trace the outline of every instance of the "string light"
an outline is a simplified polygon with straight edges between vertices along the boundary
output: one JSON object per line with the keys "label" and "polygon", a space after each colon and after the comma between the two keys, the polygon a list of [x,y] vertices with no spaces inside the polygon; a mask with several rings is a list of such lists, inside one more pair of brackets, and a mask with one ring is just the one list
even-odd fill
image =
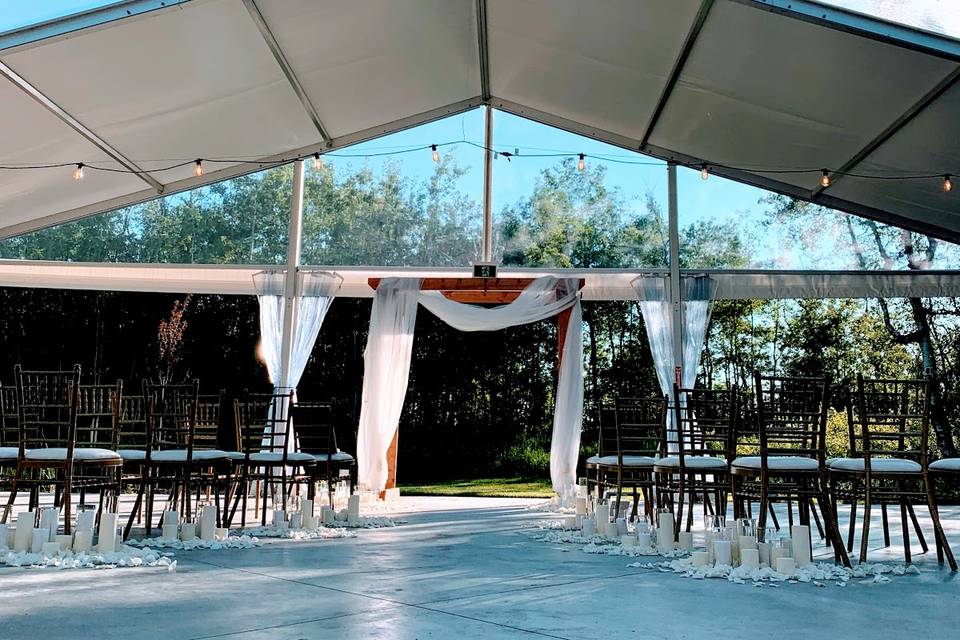
{"label": "string light", "polygon": [[204,174],[204,170],[202,164],[202,160],[198,158],[195,162],[194,173],[195,176],[200,177]]}
{"label": "string light", "polygon": [[585,154],[581,153],[580,152],[577,167],[578,171],[584,171],[586,166],[585,163]]}
{"label": "string light", "polygon": [[432,158],[434,162],[439,163],[440,161],[440,155],[438,151],[436,143],[429,146],[431,146],[432,154]]}
{"label": "string light", "polygon": [[700,176],[701,180],[707,180],[709,177],[709,173],[708,168],[706,164],[701,164],[700,171]]}
{"label": "string light", "polygon": [[314,170],[318,171],[322,170],[324,165],[321,157],[319,153],[315,153],[313,159],[313,166]]}
{"label": "string light", "polygon": [[84,167],[83,163],[78,163],[73,173],[73,178],[75,181],[79,181],[83,179],[84,175]]}
{"label": "string light", "polygon": [[950,192],[953,187],[951,178],[950,174],[945,174],[943,184],[943,192]]}
{"label": "string light", "polygon": [[825,188],[830,186],[831,181],[827,169],[822,169],[822,176],[820,182],[821,186]]}

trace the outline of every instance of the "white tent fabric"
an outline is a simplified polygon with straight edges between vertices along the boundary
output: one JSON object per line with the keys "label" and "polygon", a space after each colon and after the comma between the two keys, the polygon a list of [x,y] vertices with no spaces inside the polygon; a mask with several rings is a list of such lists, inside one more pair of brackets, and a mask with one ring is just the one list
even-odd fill
{"label": "white tent fabric", "polygon": [[[0,166],[86,162],[87,178],[65,189],[71,167],[5,171],[0,186],[0,238],[209,184],[318,152],[322,153],[486,105],[689,167],[708,162],[711,173],[952,240],[960,240],[955,193],[943,193],[939,176],[959,167],[960,41],[804,0],[609,0],[600,11],[587,10],[582,0],[367,0],[363,2],[316,2],[309,0],[119,0],[89,11],[0,34]],[[868,179],[868,173],[932,174],[933,178],[904,181]],[[827,189],[819,186],[820,167],[838,170]],[[192,175],[194,158],[207,158],[203,176]],[[95,166],[132,173],[95,171]]]}
{"label": "white tent fabric", "polygon": [[490,331],[546,319],[568,309],[572,309],[560,365],[551,447],[551,480],[555,490],[564,500],[573,494],[583,412],[582,322],[577,280],[548,277],[536,278],[512,303],[490,308],[454,302],[435,291],[420,292],[420,279],[393,278],[382,281],[375,295],[365,356],[365,369],[358,441],[358,481],[373,490],[382,490],[387,478],[387,452],[398,424],[407,387],[417,307],[418,303],[455,328],[465,331]]}

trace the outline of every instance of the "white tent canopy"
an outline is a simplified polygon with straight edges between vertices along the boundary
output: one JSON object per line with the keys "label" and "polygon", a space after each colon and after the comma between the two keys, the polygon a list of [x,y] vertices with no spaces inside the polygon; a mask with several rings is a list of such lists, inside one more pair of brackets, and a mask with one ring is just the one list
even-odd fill
{"label": "white tent canopy", "polygon": [[[892,181],[836,175],[828,189],[819,187],[819,173],[779,173],[771,169],[828,168],[854,174],[960,172],[960,83],[960,41],[803,0],[607,0],[599,4],[570,0],[338,0],[124,0],[99,9],[0,34],[0,166],[82,162],[136,173],[90,171],[82,183],[70,183],[67,168],[0,171],[0,237],[7,237],[254,171],[300,156],[341,147],[485,104],[660,158],[695,166],[706,161],[715,174],[959,242],[958,195],[943,192],[939,179]],[[193,158],[207,158],[204,176],[193,176]]]}

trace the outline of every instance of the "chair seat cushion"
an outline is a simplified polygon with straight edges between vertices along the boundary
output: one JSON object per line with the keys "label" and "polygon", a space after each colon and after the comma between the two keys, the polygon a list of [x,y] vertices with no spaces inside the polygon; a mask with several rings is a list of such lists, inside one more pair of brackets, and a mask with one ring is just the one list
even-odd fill
{"label": "chair seat cushion", "polygon": [[[768,456],[767,468],[771,470],[784,471],[816,471],[819,467],[817,460],[810,458],[798,456]],[[735,459],[731,466],[749,469],[761,469],[761,456],[743,456]]]}
{"label": "chair seat cushion", "polygon": [[[250,454],[250,462],[263,463],[282,463],[284,460],[282,452],[258,452]],[[291,463],[310,464],[316,461],[313,455],[301,452],[288,452],[286,462]]]}
{"label": "chair seat cushion", "polygon": [[[122,462],[122,459],[118,453],[107,449],[97,448],[74,448],[72,460],[84,462]],[[50,448],[33,449],[25,451],[25,459],[31,461],[65,461],[67,454],[67,448],[63,447],[52,447]]]}
{"label": "chair seat cushion", "polygon": [[[182,463],[187,461],[188,450],[184,449],[169,449],[151,452],[151,460],[156,463]],[[195,462],[214,461],[227,459],[227,455],[224,451],[202,449],[204,450],[193,450],[191,459]]]}
{"label": "chair seat cushion", "polygon": [[146,454],[145,450],[129,449],[119,449],[117,452],[124,461],[140,461],[145,459]]}
{"label": "chair seat cushion", "polygon": [[[708,456],[684,456],[684,464],[685,468],[700,469],[727,469],[727,463],[725,459]],[[680,460],[679,456],[669,456],[656,460],[656,466],[678,468],[680,464]]]}
{"label": "chair seat cushion", "polygon": [[354,459],[352,455],[341,451],[337,451],[332,454],[325,453],[313,454],[317,462],[324,463],[331,459],[334,462],[352,462]]}
{"label": "chair seat cushion", "polygon": [[17,447],[0,447],[0,461],[17,460],[19,451]]}
{"label": "chair seat cushion", "polygon": [[[913,460],[890,458],[873,458],[871,461],[871,471],[881,473],[921,473],[921,465]],[[863,458],[839,458],[831,461],[829,468],[834,471],[857,472],[865,472],[865,462]]]}
{"label": "chair seat cushion", "polygon": [[[656,459],[648,456],[630,455],[623,455],[623,467],[651,467],[656,463]],[[598,458],[593,464],[597,464],[601,466],[616,467],[619,463],[617,455],[609,455]]]}
{"label": "chair seat cushion", "polygon": [[960,458],[944,458],[930,463],[929,466],[930,470],[939,471],[956,472],[960,472]]}
{"label": "chair seat cushion", "polygon": [[235,461],[241,461],[245,459],[245,455],[243,452],[235,451],[225,451],[226,454],[229,459]]}

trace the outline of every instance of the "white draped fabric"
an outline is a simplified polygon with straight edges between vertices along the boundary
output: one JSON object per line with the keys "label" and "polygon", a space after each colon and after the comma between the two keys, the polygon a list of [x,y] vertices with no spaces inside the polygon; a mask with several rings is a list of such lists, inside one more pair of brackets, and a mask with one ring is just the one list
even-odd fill
{"label": "white draped fabric", "polygon": [[[673,344],[673,315],[669,295],[669,276],[639,276],[632,283],[637,294],[662,394],[669,396],[671,407],[673,403],[674,370],[677,364],[681,366],[681,387],[693,388],[716,290],[716,281],[708,275],[681,276],[680,296],[682,303],[683,324],[682,329],[682,362],[675,363]],[[668,423],[669,432],[667,439],[671,449],[676,449],[675,419],[672,411]]]}
{"label": "white draped fabric", "polygon": [[543,320],[572,307],[559,373],[551,449],[551,478],[555,491],[564,499],[572,494],[576,480],[583,405],[582,322],[577,280],[551,277],[536,278],[512,303],[491,308],[454,302],[435,291],[420,292],[420,279],[387,278],[382,281],[375,295],[365,356],[365,371],[358,441],[358,464],[359,482],[377,491],[384,488],[387,477],[387,452],[398,424],[407,387],[416,313],[418,303],[455,328],[466,331],[488,331]]}

